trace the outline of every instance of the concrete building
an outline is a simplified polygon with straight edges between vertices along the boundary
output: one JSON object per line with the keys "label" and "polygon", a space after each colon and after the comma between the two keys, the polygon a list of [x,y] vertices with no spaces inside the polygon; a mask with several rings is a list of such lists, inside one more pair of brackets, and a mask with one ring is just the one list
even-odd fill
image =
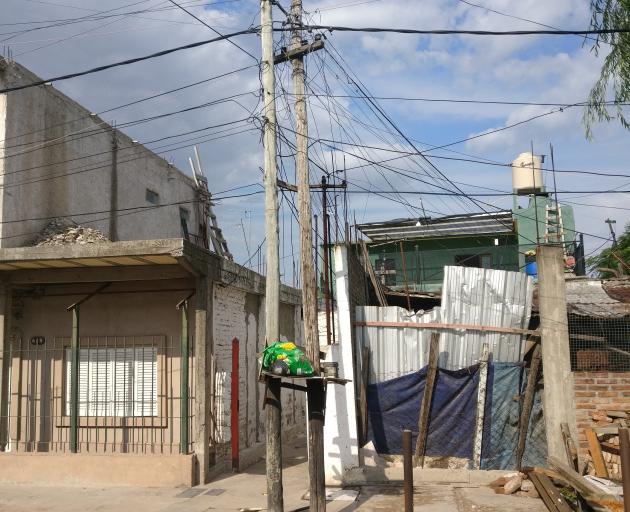
{"label": "concrete building", "polygon": [[[258,355],[265,346],[264,306],[265,278],[217,254],[207,191],[185,174],[49,85],[0,95],[0,410],[0,481],[25,482],[35,480],[49,484],[178,486],[203,483],[230,464],[237,471],[264,456],[264,390],[258,379]],[[100,230],[110,241],[86,244],[31,246],[51,221],[60,219]],[[280,339],[301,342],[300,291],[281,287]],[[305,432],[304,393],[283,391],[283,435],[288,438]],[[16,63],[0,59],[0,88],[38,81],[38,77]]]}
{"label": "concrete building", "polygon": [[[199,233],[199,216],[196,205],[197,193],[193,179],[51,86],[40,86],[0,95],[0,247],[28,246],[52,218],[60,217],[101,230],[111,241],[183,237],[181,218],[185,219],[192,238]],[[35,82],[41,79],[17,63],[0,58],[0,88]]]}
{"label": "concrete building", "polygon": [[[264,431],[263,390],[258,381],[258,354],[264,347],[264,280],[261,276],[179,238],[58,247],[0,248],[0,315],[1,394],[0,400],[0,480],[92,485],[190,485],[208,480],[212,472],[225,469],[230,459],[239,470],[264,455]],[[280,329],[283,340],[302,340],[299,290],[282,287]],[[287,439],[304,431],[304,393],[288,390],[283,393],[283,434]],[[72,388],[75,377],[78,383],[76,397]]]}

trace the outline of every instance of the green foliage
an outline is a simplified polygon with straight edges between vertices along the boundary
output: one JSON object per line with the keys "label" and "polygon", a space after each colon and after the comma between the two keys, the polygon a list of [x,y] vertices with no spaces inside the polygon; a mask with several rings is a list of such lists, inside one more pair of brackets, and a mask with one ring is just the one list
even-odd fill
{"label": "green foliage", "polygon": [[[597,55],[600,50],[609,51],[602,67],[599,78],[591,89],[583,117],[587,138],[592,139],[592,127],[595,122],[618,120],[626,129],[630,129],[630,120],[625,117],[622,104],[630,101],[630,33],[618,33],[601,34],[596,37],[593,50]],[[630,0],[591,0],[591,29],[598,30],[630,29]],[[614,95],[614,104],[609,111],[610,106],[605,103],[610,88]]]}
{"label": "green foliage", "polygon": [[[604,278],[616,277],[620,275],[626,275],[630,274],[630,222],[625,227],[625,231],[617,240],[617,247],[604,249],[598,254],[587,259],[587,264],[599,277]],[[625,267],[619,260],[621,259],[625,263]]]}

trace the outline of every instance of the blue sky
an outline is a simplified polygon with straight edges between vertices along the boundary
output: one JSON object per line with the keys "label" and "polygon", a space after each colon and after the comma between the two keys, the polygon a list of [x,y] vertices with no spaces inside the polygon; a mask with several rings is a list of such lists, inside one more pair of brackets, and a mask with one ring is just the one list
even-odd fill
{"label": "blue sky", "polygon": [[[330,55],[345,59],[344,69],[356,75],[374,96],[388,96],[563,103],[583,101],[598,75],[605,49],[597,57],[582,37],[533,36],[517,37],[428,36],[336,32],[327,36],[328,51],[308,56],[308,75],[312,89],[346,95],[351,88]],[[73,18],[119,7],[120,14],[148,8],[151,12],[60,26],[20,34],[0,45],[10,45],[14,58],[42,77],[58,75],[214,36],[209,29],[163,0],[4,0],[3,23]],[[588,0],[537,1],[477,0],[478,8],[457,0],[342,0],[338,2],[304,0],[309,22],[353,26],[380,26],[423,29],[448,28],[500,30],[541,28],[535,24],[490,12],[487,8],[564,29],[587,29],[590,14]],[[534,152],[548,154],[553,142],[557,169],[628,173],[629,133],[614,123],[596,126],[593,142],[585,140],[581,108],[574,108],[451,147],[433,155],[481,159],[507,163],[534,144]],[[97,111],[255,63],[252,59],[227,41],[134,65],[59,83],[55,86],[92,110]],[[545,106],[511,106],[382,100],[381,106],[409,138],[428,144],[417,144],[422,150],[497,129],[553,109]],[[131,128],[128,133],[142,143],[167,133],[177,133],[240,118],[257,106],[258,72],[253,68],[235,75],[107,115],[119,123],[181,108],[238,93],[255,92],[227,104]],[[332,106],[310,98],[311,134],[317,128],[320,137],[349,141],[351,137],[363,144],[409,151],[408,145],[370,114],[364,101],[337,97]],[[259,134],[253,130],[200,145],[212,191],[217,192],[261,181],[262,151]],[[245,262],[264,236],[262,195],[221,201],[216,210],[238,262]],[[608,239],[607,216],[616,219],[618,231],[630,218],[628,194],[596,195],[582,197],[564,196],[560,199],[597,206],[575,206],[578,229],[587,233],[587,250],[594,250]],[[181,3],[222,33],[258,24],[258,1],[246,0],[208,2],[186,0]],[[432,162],[453,181],[507,191],[511,189],[510,169],[435,158]],[[349,208],[359,222],[412,216],[418,213],[420,196],[406,197],[411,207],[375,196],[349,195]],[[348,173],[348,179],[367,188],[425,191],[438,190],[395,173],[368,168]],[[609,178],[567,173],[558,175],[558,189],[594,191],[615,188],[630,189],[630,178]],[[284,281],[292,282],[292,261],[297,258],[297,231],[286,204],[282,209]],[[470,202],[426,196],[423,207],[447,214],[475,210]],[[329,167],[332,160],[342,167],[343,154],[321,145],[313,148],[313,159]],[[408,173],[434,172],[417,158],[391,162]],[[188,147],[163,155],[185,171],[192,150]],[[259,36],[239,37],[238,44],[256,56],[260,54]],[[290,90],[290,71],[286,65],[278,67],[278,82]],[[482,198],[498,207],[510,207],[511,198]],[[291,113],[280,104],[280,124],[289,128]],[[380,161],[392,154],[367,149],[363,155]],[[291,159],[284,159],[288,179],[293,179]],[[346,166],[364,163],[346,153]],[[16,26],[3,25],[1,32],[14,31]],[[313,182],[322,174],[315,168]]]}

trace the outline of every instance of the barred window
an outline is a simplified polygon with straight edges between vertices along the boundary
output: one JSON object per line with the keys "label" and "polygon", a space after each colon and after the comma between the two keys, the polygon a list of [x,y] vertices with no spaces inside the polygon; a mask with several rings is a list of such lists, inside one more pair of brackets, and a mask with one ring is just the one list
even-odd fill
{"label": "barred window", "polygon": [[[79,350],[79,363],[78,416],[115,416],[119,417],[138,416],[157,416],[157,348],[149,346],[113,348],[84,348]],[[71,378],[71,350],[67,348],[66,383],[66,414],[70,416]]]}

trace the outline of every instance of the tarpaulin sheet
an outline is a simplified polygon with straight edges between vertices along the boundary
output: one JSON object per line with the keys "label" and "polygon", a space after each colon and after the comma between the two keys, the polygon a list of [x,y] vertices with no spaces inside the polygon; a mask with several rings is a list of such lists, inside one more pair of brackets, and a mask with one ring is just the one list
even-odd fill
{"label": "tarpaulin sheet", "polygon": [[[516,453],[518,442],[519,421],[521,409],[519,397],[524,391],[527,380],[527,374],[519,364],[509,363],[490,363],[488,371],[488,381],[484,419],[484,427],[481,468],[486,470],[495,469],[514,469],[516,465]],[[537,388],[531,415],[522,466],[545,466],[547,451],[545,430],[540,392]]]}
{"label": "tarpaulin sheet", "polygon": [[[477,393],[479,374],[477,365],[465,369],[454,371],[439,369],[435,383],[429,420],[426,455],[433,456],[450,456],[466,458],[472,457],[476,415]],[[373,441],[378,454],[402,454],[402,430],[407,429],[412,430],[412,447],[415,443],[418,433],[419,412],[426,381],[427,371],[426,367],[418,371],[398,378],[367,386],[367,403],[369,414],[368,439]]]}

